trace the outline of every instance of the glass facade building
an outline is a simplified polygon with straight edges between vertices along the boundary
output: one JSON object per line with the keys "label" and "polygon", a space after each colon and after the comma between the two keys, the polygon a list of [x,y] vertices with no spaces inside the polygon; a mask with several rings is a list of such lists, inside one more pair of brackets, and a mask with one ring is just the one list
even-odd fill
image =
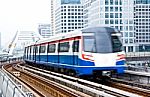
{"label": "glass facade building", "polygon": [[61,2],[59,2],[56,4],[55,15],[55,28],[54,26],[55,30],[55,34],[64,33],[66,33],[72,31],[76,29],[80,29],[83,28],[83,7],[80,2],[80,0],[61,0]]}
{"label": "glass facade building", "polygon": [[50,38],[48,37],[52,36],[52,34],[50,28],[50,24],[39,24],[38,27],[38,31],[40,35],[44,38]]}
{"label": "glass facade building", "polygon": [[84,27],[97,26],[95,25],[102,26],[106,26],[113,27],[120,30],[122,33],[122,40],[125,52],[147,51],[150,51],[150,9],[150,0],[82,0],[82,1],[84,8]]}
{"label": "glass facade building", "polygon": [[135,0],[135,4],[150,4],[150,0]]}
{"label": "glass facade building", "polygon": [[135,31],[136,43],[138,44],[137,49],[137,50],[141,52],[144,51],[150,51],[150,25],[149,27],[150,23],[150,0],[135,0],[134,13],[134,19]]}
{"label": "glass facade building", "polygon": [[[105,26],[109,27],[113,27],[120,30],[122,33],[122,40],[124,48],[127,52],[135,51],[135,46],[134,41],[135,43],[134,30],[134,19],[133,21],[134,15],[134,10],[133,6],[134,2],[133,0],[92,0],[92,2],[89,0],[84,0],[82,1],[84,8],[84,27],[87,28],[85,27],[97,26],[101,26],[105,27]],[[131,6],[126,6],[129,5]]]}
{"label": "glass facade building", "polygon": [[120,30],[122,33],[122,40],[125,52],[148,51],[150,51],[150,23],[150,0],[80,0],[56,0],[56,5],[53,11],[53,15],[56,15],[52,17],[53,21],[52,20],[53,23],[52,28],[53,26],[54,30],[52,29],[54,33],[64,33],[69,32],[75,29],[77,29],[95,26],[106,26],[113,27]]}
{"label": "glass facade building", "polygon": [[61,0],[61,4],[81,4],[80,0]]}

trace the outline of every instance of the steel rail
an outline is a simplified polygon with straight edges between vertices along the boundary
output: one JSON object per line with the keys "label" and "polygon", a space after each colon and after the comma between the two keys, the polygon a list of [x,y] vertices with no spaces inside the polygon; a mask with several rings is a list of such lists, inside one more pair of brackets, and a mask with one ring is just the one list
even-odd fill
{"label": "steel rail", "polygon": [[[120,96],[124,97],[129,96],[139,97],[139,95],[133,94],[128,92],[113,88],[103,85],[96,83],[81,79],[72,77],[65,75],[52,72],[40,69],[32,68],[31,70],[31,67],[27,67],[19,65],[18,67],[23,68],[21,69],[29,71],[31,72],[38,73],[43,76],[44,74],[44,76],[49,78],[50,75],[52,77],[53,75],[54,78],[61,77],[61,82],[62,80],[62,78],[66,80],[72,81],[78,83],[78,86],[81,84],[87,87],[94,89],[98,91],[103,91],[108,94],[115,96]],[[58,81],[55,79],[55,80],[53,79],[54,81]],[[74,83],[69,83],[72,84]]]}

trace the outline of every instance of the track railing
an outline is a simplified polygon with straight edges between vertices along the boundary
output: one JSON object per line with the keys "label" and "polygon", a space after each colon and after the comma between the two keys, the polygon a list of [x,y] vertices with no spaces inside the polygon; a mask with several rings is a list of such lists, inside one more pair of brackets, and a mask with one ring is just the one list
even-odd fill
{"label": "track railing", "polygon": [[0,97],[27,97],[24,92],[20,89],[20,87],[15,84],[12,80],[5,72],[6,72],[8,71],[4,71],[0,70]]}

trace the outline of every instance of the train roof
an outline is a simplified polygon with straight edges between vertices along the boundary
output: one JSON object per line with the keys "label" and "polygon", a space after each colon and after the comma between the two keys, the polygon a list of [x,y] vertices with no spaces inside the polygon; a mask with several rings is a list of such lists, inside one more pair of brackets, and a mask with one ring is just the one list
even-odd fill
{"label": "train roof", "polygon": [[100,27],[96,26],[98,27],[91,27],[83,29],[82,28],[82,32],[96,32],[105,33],[103,32],[107,33],[105,32],[109,33],[118,32],[120,31],[112,27]]}
{"label": "train roof", "polygon": [[52,36],[49,38],[43,39],[29,45],[28,46],[37,44],[46,43],[52,41],[54,41],[62,39],[69,38],[79,36],[81,36],[83,31],[83,33],[86,32],[96,32],[94,31],[102,33],[104,32],[107,33],[105,32],[109,33],[116,32],[120,32],[116,29],[111,27],[90,27],[88,28],[81,29],[79,30],[75,30],[70,32],[58,34],[54,35],[56,36]]}
{"label": "train roof", "polygon": [[54,41],[62,39],[71,38],[72,37],[81,36],[81,32],[82,34],[81,30],[75,30],[70,32],[58,34],[54,36],[50,36],[52,37],[46,39],[40,40],[37,42],[35,43],[37,44],[46,43],[44,42]]}

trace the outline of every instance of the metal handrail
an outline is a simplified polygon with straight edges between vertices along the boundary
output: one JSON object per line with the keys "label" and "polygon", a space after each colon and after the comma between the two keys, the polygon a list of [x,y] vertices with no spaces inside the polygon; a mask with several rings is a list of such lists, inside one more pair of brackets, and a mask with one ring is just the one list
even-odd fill
{"label": "metal handrail", "polygon": [[[0,81],[2,85],[1,88],[1,95],[0,96],[4,95],[2,96],[7,97],[8,94],[9,96],[10,97],[17,97],[18,94],[18,97],[26,97],[25,93],[18,87],[15,83],[5,72],[8,72],[4,70],[5,71],[0,70],[0,76],[2,79]],[[8,91],[13,91],[11,95],[11,92],[10,95],[6,92]],[[5,90],[4,92],[4,88],[5,86]],[[5,81],[6,84],[4,84]],[[7,79],[9,80],[6,80]]]}

